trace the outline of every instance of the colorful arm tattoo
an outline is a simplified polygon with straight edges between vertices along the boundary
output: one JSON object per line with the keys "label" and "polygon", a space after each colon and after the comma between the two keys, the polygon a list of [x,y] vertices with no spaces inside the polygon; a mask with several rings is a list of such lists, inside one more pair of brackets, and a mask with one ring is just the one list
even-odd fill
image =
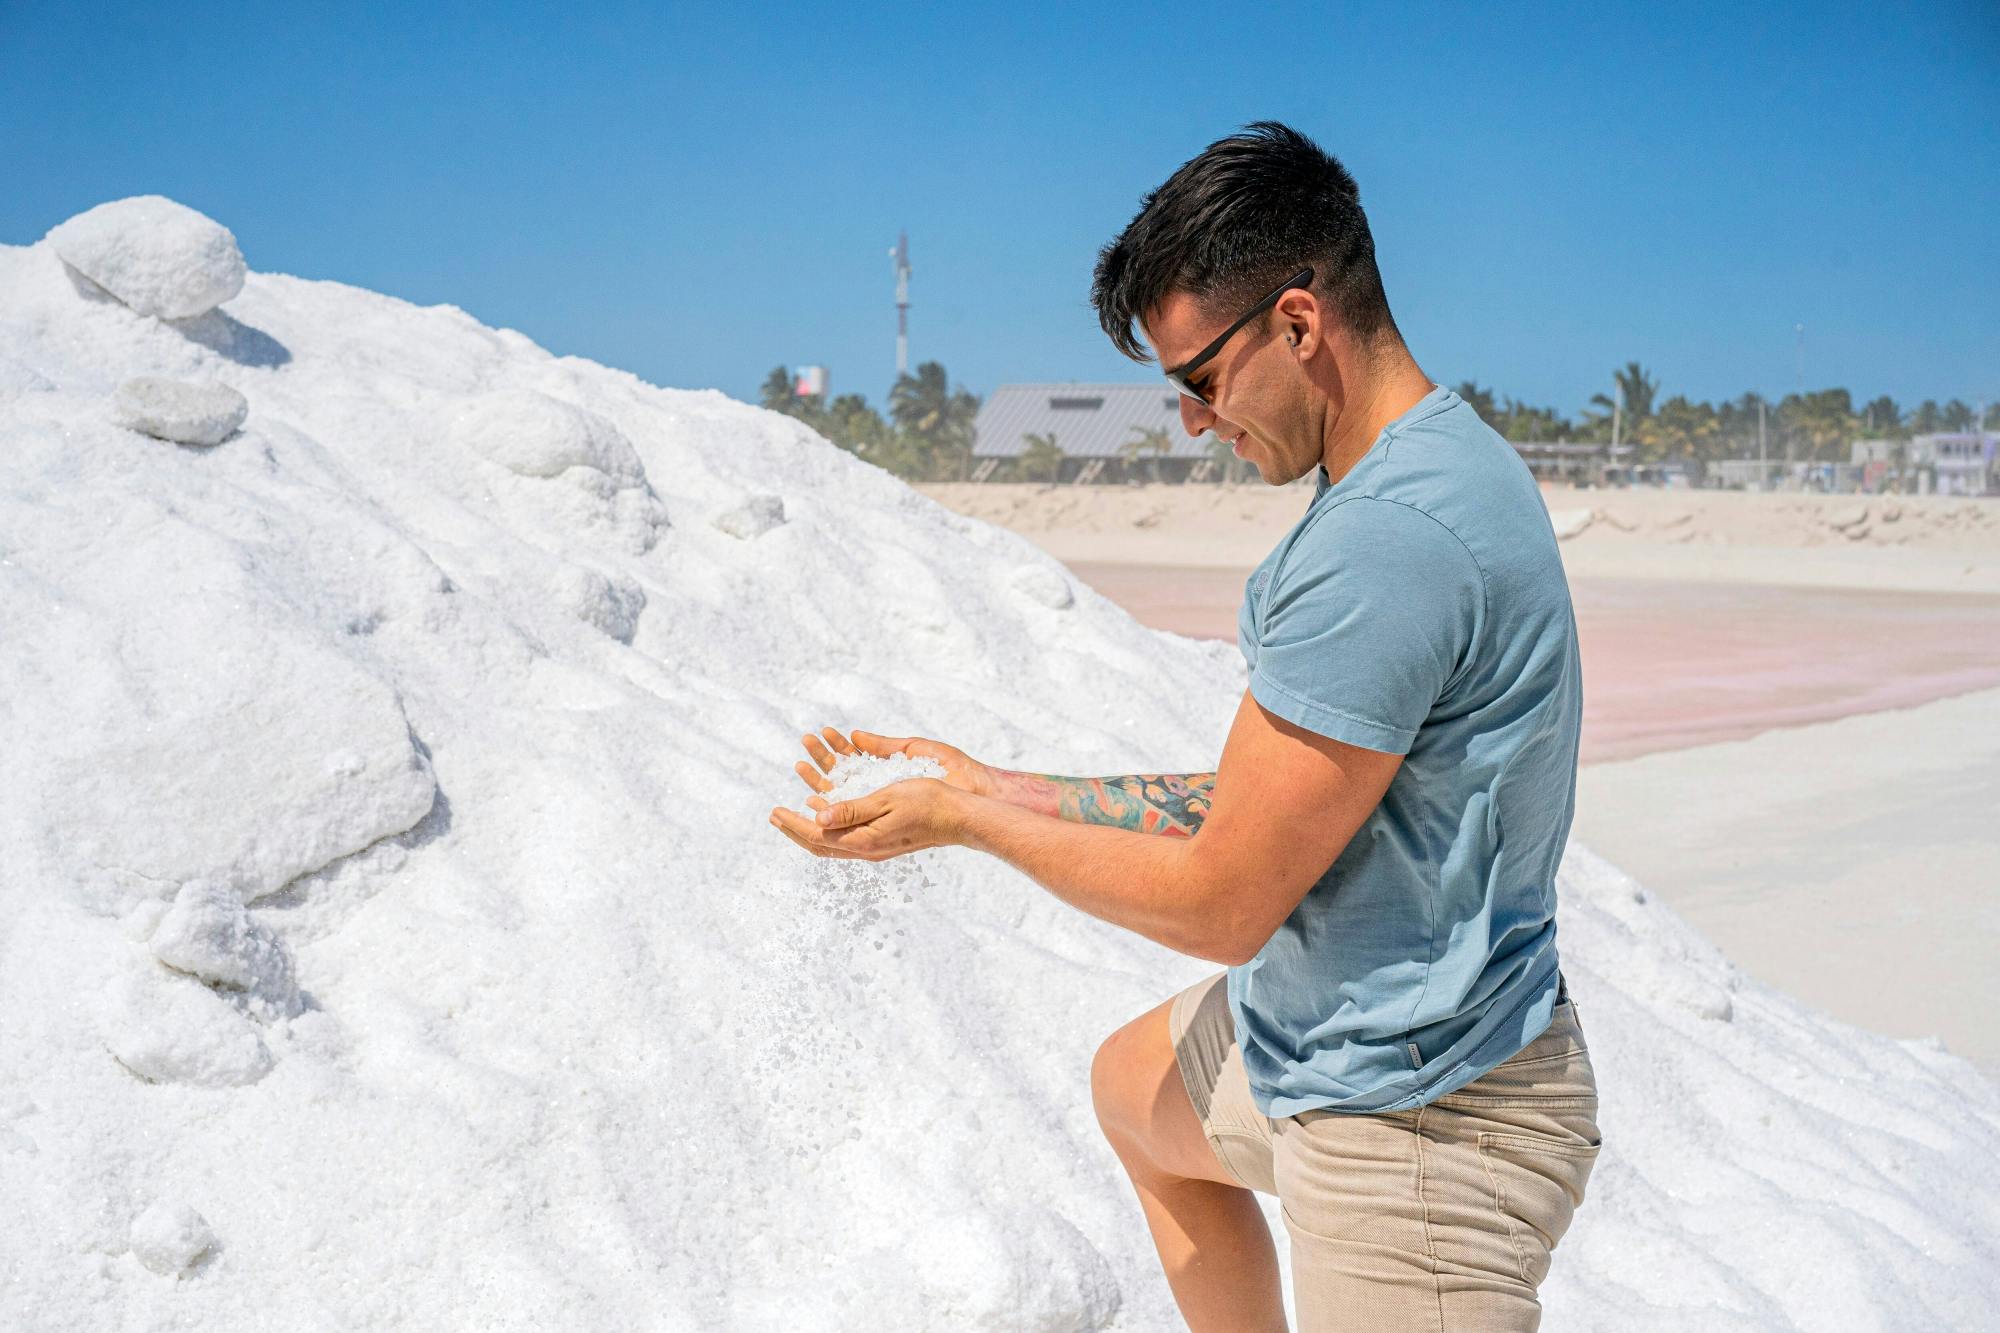
{"label": "colorful arm tattoo", "polygon": [[1171,836],[1189,837],[1198,832],[1210,808],[1215,773],[1134,775],[1088,778],[994,770],[999,798],[1025,808],[1075,822],[1100,824]]}

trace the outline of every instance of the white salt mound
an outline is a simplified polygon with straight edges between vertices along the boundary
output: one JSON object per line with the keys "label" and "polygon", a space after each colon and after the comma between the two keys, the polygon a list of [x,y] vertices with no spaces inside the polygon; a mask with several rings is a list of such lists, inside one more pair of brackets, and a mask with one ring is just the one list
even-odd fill
{"label": "white salt mound", "polygon": [[222,383],[195,384],[144,375],[122,382],[113,400],[113,420],[121,426],[161,440],[196,446],[213,446],[229,438],[243,424],[249,409],[244,395]]}
{"label": "white salt mound", "polygon": [[[1103,1036],[1214,969],[1068,908],[997,860],[950,848],[879,863],[812,858],[766,823],[811,724],[943,737],[997,765],[1095,775],[1212,768],[1246,681],[1236,648],[1149,631],[1097,596],[1057,613],[1013,577],[1040,558],[1017,536],[951,514],[792,420],[706,392],[662,389],[470,319],[332,283],[250,273],[219,340],[82,293],[48,244],[0,248],[0,364],[33,367],[0,416],[0,1330],[355,1328],[1153,1330],[1179,1322],[1141,1213],[1090,1108],[1089,1065]],[[1946,1051],[1849,1028],[1746,975],[1630,879],[1573,843],[1559,875],[1561,953],[1601,1081],[1605,1149],[1543,1293],[1548,1330],[1916,1329],[1983,1327],[2000,1304],[2000,1091]],[[137,376],[203,382],[249,375],[258,407],[232,444],[196,460],[110,423],[102,390]],[[138,1229],[180,1241],[148,1252],[188,1279],[165,1291],[120,1256],[157,1199],[196,1192],[228,1261],[204,1264],[182,1216]],[[756,492],[780,497],[789,521],[777,539],[730,541],[666,513],[721,514]],[[850,793],[936,769],[911,760],[850,763],[836,779]],[[229,358],[247,344],[283,350],[253,368]]]}
{"label": "white salt mound", "polygon": [[215,1244],[215,1236],[202,1216],[185,1203],[162,1201],[151,1205],[132,1220],[129,1236],[129,1245],[134,1256],[147,1268],[157,1274],[175,1276],[182,1274]]}
{"label": "white salt mound", "polygon": [[197,211],[160,196],[148,195],[107,202],[71,218],[49,231],[45,241],[65,263],[137,313],[167,319],[184,319],[203,314],[234,298],[243,286],[247,268],[231,231]]}

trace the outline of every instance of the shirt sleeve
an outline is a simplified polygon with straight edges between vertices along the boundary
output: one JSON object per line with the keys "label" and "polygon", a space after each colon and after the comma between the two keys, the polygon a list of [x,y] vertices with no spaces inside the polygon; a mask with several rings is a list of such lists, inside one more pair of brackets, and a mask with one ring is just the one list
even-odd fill
{"label": "shirt sleeve", "polygon": [[1406,755],[1421,726],[1469,656],[1484,605],[1484,579],[1467,549],[1444,524],[1408,504],[1356,496],[1315,520],[1286,553],[1266,587],[1249,689],[1266,710],[1304,728],[1358,747]]}

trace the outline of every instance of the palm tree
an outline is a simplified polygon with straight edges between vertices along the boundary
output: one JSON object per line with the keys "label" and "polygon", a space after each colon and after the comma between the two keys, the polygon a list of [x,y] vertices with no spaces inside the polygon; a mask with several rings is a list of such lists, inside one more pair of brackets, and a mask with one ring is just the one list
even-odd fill
{"label": "palm tree", "polygon": [[1064,455],[1057,443],[1055,433],[1029,434],[1024,436],[1027,446],[1022,456],[1023,469],[1031,472],[1046,464],[1048,468],[1051,484],[1060,483],[1060,470]]}
{"label": "palm tree", "polygon": [[1476,381],[1468,380],[1456,385],[1454,392],[1463,400],[1489,425],[1497,429],[1502,419],[1502,415],[1497,406],[1494,391],[1479,386]]}
{"label": "palm tree", "polygon": [[1893,398],[1885,395],[1868,403],[1861,413],[1868,431],[1877,436],[1885,438],[1895,438],[1904,432],[1903,413]]}
{"label": "palm tree", "polygon": [[1129,462],[1135,462],[1142,453],[1150,453],[1150,476],[1155,483],[1161,480],[1158,459],[1171,453],[1173,446],[1172,433],[1164,428],[1147,428],[1135,426],[1133,430],[1135,438],[1120,446],[1120,455]]}
{"label": "palm tree", "polygon": [[1716,454],[1721,436],[1721,425],[1714,408],[1706,402],[1695,403],[1680,394],[1662,404],[1657,413],[1641,421],[1634,437],[1644,456],[1649,462],[1670,459],[1703,464]]}
{"label": "palm tree", "polygon": [[780,365],[772,369],[760,389],[760,405],[767,409],[789,413],[794,397],[792,381],[787,367]]}
{"label": "palm tree", "polygon": [[918,445],[932,472],[956,471],[961,477],[969,468],[974,436],[973,426],[981,400],[963,388],[950,389],[946,370],[937,360],[921,363],[913,374],[901,374],[890,391],[890,415],[895,424]]}
{"label": "palm tree", "polygon": [[1779,404],[1778,415],[1790,448],[1802,451],[1806,461],[1838,461],[1855,432],[1856,424],[1849,391],[1843,388],[1817,391],[1804,395],[1789,395]]}
{"label": "palm tree", "polygon": [[1508,396],[1495,427],[1507,440],[1515,442],[1565,442],[1574,432],[1573,424],[1550,407],[1534,407]]}
{"label": "palm tree", "polygon": [[1651,415],[1654,398],[1658,388],[1658,380],[1648,376],[1638,361],[1630,361],[1622,371],[1614,372],[1614,377],[1623,392],[1626,412],[1636,419],[1642,420]]}
{"label": "palm tree", "polygon": [[1620,394],[1617,404],[1610,396],[1599,393],[1591,398],[1591,403],[1601,408],[1600,424],[1610,420],[1618,412],[1632,428],[1652,414],[1652,405],[1659,386],[1658,380],[1648,375],[1638,361],[1629,361],[1623,369],[1614,371],[1614,379]]}

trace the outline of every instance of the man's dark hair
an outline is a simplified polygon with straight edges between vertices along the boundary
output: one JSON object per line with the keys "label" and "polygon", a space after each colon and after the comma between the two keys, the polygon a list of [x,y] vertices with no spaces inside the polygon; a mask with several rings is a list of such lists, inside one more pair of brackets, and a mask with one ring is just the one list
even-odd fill
{"label": "man's dark hair", "polygon": [[1136,322],[1175,289],[1194,295],[1203,310],[1232,318],[1309,264],[1316,272],[1311,288],[1355,336],[1366,343],[1384,330],[1395,332],[1355,181],[1339,161],[1296,130],[1275,121],[1261,121],[1211,144],[1144,199],[1139,213],[1117,239],[1100,251],[1091,296],[1104,330],[1122,353],[1137,362],[1153,359],[1135,332]]}

